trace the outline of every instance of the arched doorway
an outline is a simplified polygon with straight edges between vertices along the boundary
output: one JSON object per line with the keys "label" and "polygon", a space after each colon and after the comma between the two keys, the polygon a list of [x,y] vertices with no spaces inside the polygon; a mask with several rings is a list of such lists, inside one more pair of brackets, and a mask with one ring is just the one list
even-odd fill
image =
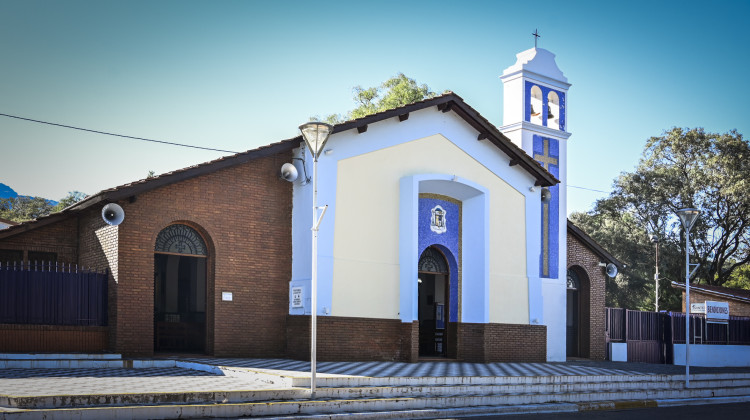
{"label": "arched doorway", "polygon": [[580,280],[575,270],[568,268],[567,275],[566,332],[566,354],[570,357],[580,357],[579,344],[580,311],[579,302],[579,297]]}
{"label": "arched doorway", "polygon": [[205,352],[206,334],[206,270],[208,253],[204,240],[196,230],[184,224],[173,224],[162,230],[157,236],[154,253],[154,350],[158,352],[188,352],[201,353]]}
{"label": "arched doorway", "polygon": [[447,353],[448,335],[447,323],[449,319],[450,295],[449,266],[445,257],[437,247],[427,247],[420,257],[418,267],[418,308],[419,330],[419,356],[430,357],[445,357]]}
{"label": "arched doorway", "polygon": [[585,270],[579,266],[571,266],[567,272],[567,314],[566,318],[567,342],[567,356],[587,358],[591,356],[591,309],[590,282],[589,277]]}

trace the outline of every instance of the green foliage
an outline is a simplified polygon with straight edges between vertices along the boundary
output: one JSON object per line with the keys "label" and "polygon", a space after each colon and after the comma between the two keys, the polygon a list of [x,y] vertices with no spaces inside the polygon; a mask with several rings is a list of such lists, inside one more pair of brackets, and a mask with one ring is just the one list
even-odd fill
{"label": "green foliage", "polygon": [[597,201],[593,210],[586,214],[573,215],[571,219],[617,257],[628,265],[620,281],[607,295],[607,304],[635,309],[653,309],[654,283],[654,246],[648,240],[650,233],[659,237],[660,309],[680,310],[680,295],[668,285],[670,281],[684,282],[684,233],[676,213],[679,208],[692,207],[700,209],[701,213],[690,235],[692,263],[702,263],[693,282],[723,286],[738,268],[750,263],[750,197],[747,193],[750,182],[750,146],[736,130],[723,134],[707,133],[702,129],[686,130],[675,128],[659,136],[648,140],[640,162],[634,172],[621,174],[614,182],[614,189],[609,197]]}
{"label": "green foliage", "polygon": [[737,268],[734,272],[733,272],[728,280],[724,284],[725,287],[729,287],[734,288],[750,290],[750,263]]}
{"label": "green foliage", "polygon": [[68,195],[60,200],[57,205],[52,208],[52,212],[58,212],[82,200],[86,197],[86,194],[79,191],[70,191]]}
{"label": "green foliage", "polygon": [[23,222],[51,214],[53,206],[45,199],[40,197],[19,196],[14,198],[0,199],[0,218],[18,222]]}
{"label": "green foliage", "polygon": [[77,191],[72,191],[65,197],[60,200],[57,205],[53,206],[47,199],[40,197],[19,196],[15,198],[0,199],[0,218],[18,222],[23,222],[39,218],[61,210],[85,198],[87,194]]}
{"label": "green foliage", "polygon": [[437,96],[426,84],[419,85],[414,79],[409,78],[402,73],[396,75],[387,80],[377,87],[363,88],[359,86],[354,86],[354,101],[358,106],[345,115],[333,114],[326,117],[325,121],[331,124],[335,124],[363,117]]}

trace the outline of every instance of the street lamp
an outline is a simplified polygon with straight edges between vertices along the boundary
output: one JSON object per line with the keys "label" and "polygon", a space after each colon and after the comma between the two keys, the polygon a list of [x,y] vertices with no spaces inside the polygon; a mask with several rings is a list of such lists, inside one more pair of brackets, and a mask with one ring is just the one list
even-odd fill
{"label": "street lamp", "polygon": [[306,144],[313,157],[313,173],[312,234],[312,262],[311,285],[311,381],[310,386],[312,399],[315,395],[316,367],[316,357],[317,323],[316,317],[317,309],[317,249],[318,229],[326,209],[327,205],[320,208],[323,212],[318,217],[317,196],[317,162],[325,144],[333,130],[333,125],[320,122],[309,122],[299,127]]}
{"label": "street lamp", "polygon": [[650,241],[655,244],[655,273],[654,277],[655,283],[655,312],[659,313],[658,297],[659,299],[659,278],[658,261],[659,239],[656,234],[650,234],[649,237]]}
{"label": "street lamp", "polygon": [[695,222],[700,212],[698,209],[692,208],[684,208],[677,211],[677,213],[680,219],[685,232],[685,242],[686,240],[685,252],[686,276],[685,274],[686,297],[685,303],[686,321],[686,328],[685,335],[686,341],[685,364],[686,371],[685,378],[685,387],[689,388],[689,372],[690,324],[690,289],[689,285],[690,281],[690,262],[689,258],[690,250],[689,233]]}

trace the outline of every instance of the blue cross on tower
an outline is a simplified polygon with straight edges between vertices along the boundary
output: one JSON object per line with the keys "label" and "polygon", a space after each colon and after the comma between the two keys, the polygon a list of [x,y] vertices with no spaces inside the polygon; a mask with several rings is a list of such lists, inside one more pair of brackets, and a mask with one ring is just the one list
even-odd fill
{"label": "blue cross on tower", "polygon": [[[552,252],[557,242],[555,238],[557,234],[556,224],[557,215],[556,206],[551,202],[542,202],[542,240],[541,273],[542,277],[552,277],[556,276],[556,269],[551,268],[556,253]],[[541,141],[542,149],[542,153],[534,153],[534,159],[538,161],[545,169],[558,176],[560,172],[552,167],[559,165],[559,159],[553,155],[550,145],[550,139],[546,138],[540,138],[535,136],[535,143]]]}
{"label": "blue cross on tower", "polygon": [[531,34],[536,38],[534,38],[535,44],[535,50],[537,47],[537,41],[538,39],[541,35],[538,34],[538,30],[536,28],[534,33]]}

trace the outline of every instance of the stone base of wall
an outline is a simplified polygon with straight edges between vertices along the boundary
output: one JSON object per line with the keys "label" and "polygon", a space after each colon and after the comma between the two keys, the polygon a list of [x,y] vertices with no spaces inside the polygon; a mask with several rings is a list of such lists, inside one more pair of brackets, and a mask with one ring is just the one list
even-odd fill
{"label": "stone base of wall", "polygon": [[458,323],[456,326],[458,342],[457,357],[461,361],[482,363],[497,362],[546,362],[546,325],[494,324]]}
{"label": "stone base of wall", "polygon": [[[398,320],[320,316],[317,319],[317,358],[321,361],[363,361],[367,360],[417,362],[419,357],[419,322],[405,323]],[[469,362],[546,362],[546,325],[484,324],[448,323],[449,340],[456,340],[456,345],[448,345],[448,357]],[[310,316],[289,315],[287,319],[287,357],[300,360],[308,360],[310,356]]]}
{"label": "stone base of wall", "polygon": [[109,350],[109,342],[108,327],[63,326],[43,325],[0,324],[0,352],[29,353],[65,352],[86,353],[94,353],[105,352]]}
{"label": "stone base of wall", "polygon": [[[317,360],[322,361],[361,361],[365,360],[388,361],[416,361],[418,354],[418,323],[404,323],[399,320],[344,317],[317,316]],[[300,360],[308,360],[310,356],[310,316],[289,315],[287,319],[287,357]]]}

